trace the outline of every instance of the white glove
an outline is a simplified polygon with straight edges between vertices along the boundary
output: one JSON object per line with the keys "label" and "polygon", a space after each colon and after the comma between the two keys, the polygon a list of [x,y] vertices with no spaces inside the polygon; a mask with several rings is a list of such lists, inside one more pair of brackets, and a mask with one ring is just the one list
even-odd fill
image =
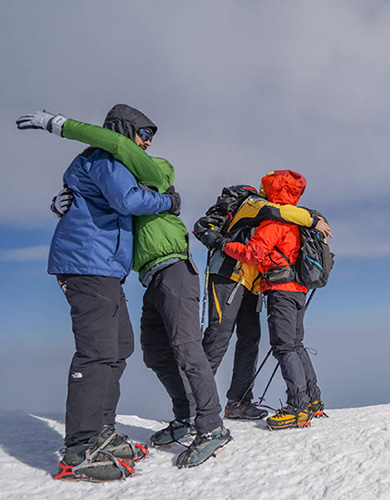
{"label": "white glove", "polygon": [[17,127],[19,129],[42,129],[47,130],[51,133],[60,136],[62,135],[62,129],[63,125],[68,119],[59,114],[55,115],[52,113],[44,111],[39,111],[34,113],[20,116],[16,121]]}
{"label": "white glove", "polygon": [[56,217],[60,218],[68,212],[72,204],[74,198],[72,190],[67,187],[65,187],[53,198],[51,206],[51,210],[56,216]]}

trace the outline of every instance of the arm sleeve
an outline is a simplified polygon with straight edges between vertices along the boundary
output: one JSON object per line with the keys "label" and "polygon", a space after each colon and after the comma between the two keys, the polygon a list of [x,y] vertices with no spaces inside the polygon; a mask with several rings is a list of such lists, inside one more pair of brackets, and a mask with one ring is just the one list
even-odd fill
{"label": "arm sleeve", "polygon": [[256,227],[264,221],[269,220],[299,225],[302,226],[311,227],[314,222],[314,219],[312,215],[307,209],[298,207],[291,205],[280,205],[263,200],[247,201],[239,210],[230,225],[227,231],[234,231],[247,226]]}
{"label": "arm sleeve", "polygon": [[230,242],[225,245],[224,252],[229,256],[241,262],[251,265],[259,265],[264,259],[271,252],[275,245],[282,235],[283,229],[281,225],[275,224],[270,221],[265,221],[257,228],[254,235],[247,244],[236,242]]}
{"label": "arm sleeve", "polygon": [[309,211],[303,208],[297,207],[293,205],[287,205],[275,205],[279,210],[280,218],[274,220],[278,220],[281,222],[287,222],[302,226],[309,227],[313,224],[313,218]]}
{"label": "arm sleeve", "polygon": [[170,180],[158,166],[155,161],[131,140],[124,136],[111,130],[95,125],[68,119],[63,126],[62,133],[63,137],[85,143],[97,148],[100,148],[110,153],[128,169],[139,182],[156,187],[159,192],[165,192],[171,183]]}
{"label": "arm sleeve", "polygon": [[123,215],[143,215],[156,214],[170,209],[172,205],[171,198],[167,195],[141,189],[138,185],[135,178],[128,170],[124,169],[122,164],[116,161],[112,161],[108,158],[101,158],[92,163],[88,173],[90,177],[102,192],[111,207]]}

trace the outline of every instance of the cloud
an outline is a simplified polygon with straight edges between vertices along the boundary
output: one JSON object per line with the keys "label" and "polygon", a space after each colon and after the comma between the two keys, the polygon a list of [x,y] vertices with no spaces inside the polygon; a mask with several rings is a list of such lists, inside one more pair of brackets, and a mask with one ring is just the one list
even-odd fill
{"label": "cloud", "polygon": [[[46,223],[51,217],[48,207],[52,197],[60,188],[62,174],[81,145],[51,136],[43,131],[18,132],[13,124],[18,115],[45,107],[70,117],[100,124],[108,109],[117,102],[127,102],[145,111],[161,127],[149,153],[166,157],[176,166],[178,186],[183,195],[183,213],[191,225],[213,201],[224,185],[246,182],[258,187],[261,176],[270,170],[290,168],[304,174],[308,179],[307,203],[320,209],[340,206],[347,226],[356,226],[356,207],[362,198],[388,197],[390,144],[388,137],[390,70],[390,52],[385,50],[390,44],[390,7],[389,3],[344,0],[279,2],[235,2],[231,0],[188,2],[170,1],[169,5],[148,1],[137,4],[119,1],[113,5],[96,0],[58,6],[47,2],[33,6],[27,0],[7,7],[0,36],[8,42],[2,70],[9,76],[1,82],[0,95],[7,96],[0,122],[0,132],[4,142],[3,161],[5,172],[0,200],[0,222],[31,226]],[[381,225],[387,223],[384,212],[377,212]],[[348,202],[351,208],[347,213],[342,207]],[[37,31],[36,26],[45,26],[45,30]],[[17,23],[18,32],[11,28]]]}
{"label": "cloud", "polygon": [[343,224],[344,230],[338,224],[334,233],[334,239],[329,241],[331,251],[335,253],[337,257],[346,257],[377,258],[386,257],[390,256],[390,237],[381,237],[371,231],[357,231],[352,228],[347,226],[347,224]]}
{"label": "cloud", "polygon": [[15,262],[22,262],[43,261],[47,260],[49,250],[49,246],[31,246],[33,247],[17,248],[11,249],[0,253],[0,260],[4,261]]}

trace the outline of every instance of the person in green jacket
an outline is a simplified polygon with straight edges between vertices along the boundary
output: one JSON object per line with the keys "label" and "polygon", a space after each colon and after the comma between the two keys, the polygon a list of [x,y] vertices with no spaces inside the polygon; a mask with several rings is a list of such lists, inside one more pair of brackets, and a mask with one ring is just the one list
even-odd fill
{"label": "person in green jacket", "polygon": [[[176,464],[179,468],[199,465],[212,456],[215,450],[225,445],[232,439],[229,430],[225,428],[220,417],[221,408],[213,374],[202,347],[199,320],[199,306],[200,296],[198,272],[189,252],[187,231],[181,219],[172,213],[164,212],[159,214],[135,217],[133,269],[139,272],[139,279],[147,289],[144,295],[141,323],[141,341],[145,364],[156,373],[172,400],[175,419],[165,428],[151,436],[151,443],[156,446],[172,443],[187,435],[196,435],[190,447],[178,456]],[[157,130],[156,126],[150,126],[150,120],[142,123],[143,114],[130,106],[119,104],[110,109],[102,128],[43,112],[36,113],[19,119],[24,128],[42,128],[66,138],[80,141],[109,152],[130,171],[145,189],[153,189],[162,193],[173,189],[174,169],[166,159],[149,157],[146,152]]]}

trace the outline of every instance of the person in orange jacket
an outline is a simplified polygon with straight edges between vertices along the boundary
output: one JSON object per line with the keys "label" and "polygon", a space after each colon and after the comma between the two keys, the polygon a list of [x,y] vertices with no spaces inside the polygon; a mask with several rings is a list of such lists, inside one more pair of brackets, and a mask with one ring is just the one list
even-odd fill
{"label": "person in orange jacket", "polygon": [[[228,256],[250,265],[257,265],[263,276],[260,289],[266,298],[270,339],[273,354],[280,364],[282,374],[287,386],[287,404],[274,415],[267,419],[267,425],[272,429],[277,429],[310,425],[314,410],[318,414],[324,410],[315,372],[309,356],[303,344],[304,330],[303,325],[307,288],[294,281],[294,274],[288,275],[291,269],[289,261],[293,264],[297,261],[301,245],[299,227],[295,225],[269,220],[260,223],[248,244],[226,241],[222,249]],[[278,170],[268,174],[262,178],[262,188],[269,202],[281,204],[297,204],[306,187],[306,180],[301,174],[288,170]],[[278,274],[282,267],[287,275],[282,282],[273,282],[271,270],[278,269]]]}

